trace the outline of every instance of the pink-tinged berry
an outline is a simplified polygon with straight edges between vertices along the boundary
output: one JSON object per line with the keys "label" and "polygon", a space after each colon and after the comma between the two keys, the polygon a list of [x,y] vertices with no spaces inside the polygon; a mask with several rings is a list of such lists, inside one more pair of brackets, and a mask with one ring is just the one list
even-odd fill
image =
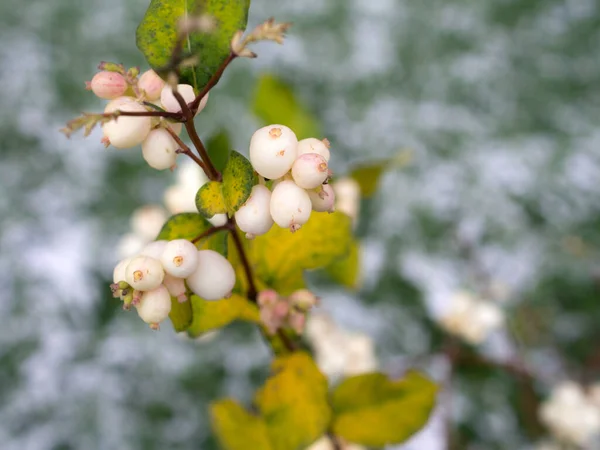
{"label": "pink-tinged berry", "polygon": [[151,101],[155,101],[160,99],[162,91],[165,85],[165,81],[157,75],[154,71],[150,69],[143,73],[140,77],[138,81],[138,88],[142,90],[145,94],[146,100]]}
{"label": "pink-tinged berry", "polygon": [[321,140],[314,138],[306,138],[308,139],[303,139],[298,142],[298,157],[304,154],[315,153],[321,155],[329,163],[330,157],[329,142],[327,139]]}
{"label": "pink-tinged berry", "polygon": [[288,326],[294,330],[298,334],[303,334],[305,328],[306,322],[306,314],[301,312],[296,311],[292,311],[288,318]]}
{"label": "pink-tinged berry", "polygon": [[198,251],[194,244],[187,240],[183,239],[169,241],[166,245],[160,259],[164,269],[170,275],[180,278],[185,278],[191,275],[198,267]]}
{"label": "pink-tinged berry", "polygon": [[142,156],[149,166],[157,170],[161,170],[170,169],[175,167],[177,154],[176,151],[179,147],[177,143],[166,129],[162,128],[156,128],[150,132],[142,144]]}
{"label": "pink-tinged berry", "polygon": [[289,301],[292,306],[302,311],[307,311],[309,310],[318,304],[318,299],[315,294],[310,291],[306,289],[301,289],[292,293],[288,298]]}
{"label": "pink-tinged berry", "polygon": [[294,181],[300,187],[304,189],[314,189],[322,185],[329,176],[328,171],[329,173],[327,162],[321,155],[314,153],[307,153],[298,157],[292,166],[291,170]]}
{"label": "pink-tinged berry", "polygon": [[230,262],[220,254],[212,250],[200,250],[198,253],[198,262],[196,270],[190,275],[186,279],[187,284],[191,291],[200,297],[206,300],[218,300],[226,297],[230,295],[235,284],[235,272]]}
{"label": "pink-tinged berry", "polygon": [[257,296],[257,302],[260,307],[265,307],[274,306],[277,301],[278,301],[279,297],[278,293],[275,290],[270,289],[264,290],[259,292]]}
{"label": "pink-tinged berry", "polygon": [[312,209],[317,212],[335,212],[335,193],[333,189],[330,184],[325,184],[320,188],[318,193],[314,190],[309,190],[307,191],[312,203]]}
{"label": "pink-tinged berry", "polygon": [[89,83],[89,89],[98,97],[104,99],[111,100],[121,96],[125,93],[128,87],[127,81],[125,79],[122,75],[116,72],[103,71],[96,74]]}
{"label": "pink-tinged berry", "polygon": [[257,172],[262,176],[269,179],[276,179],[281,177],[287,173],[291,168],[297,156],[297,147],[298,141],[296,136],[291,129],[283,125],[276,124],[261,128],[254,133],[250,142],[249,154],[252,165]]}
{"label": "pink-tinged berry", "polygon": [[308,221],[312,210],[312,206],[310,198],[307,192],[303,189],[297,186],[293,181],[286,180],[279,183],[274,189],[271,196],[270,209],[271,216],[276,224],[283,228],[288,228],[293,232],[298,230],[302,225]]}
{"label": "pink-tinged berry", "polygon": [[163,285],[167,288],[171,296],[175,297],[180,303],[184,303],[188,300],[186,292],[187,291],[184,280],[182,278],[178,278],[166,273],[163,281]]}
{"label": "pink-tinged berry", "polygon": [[136,307],[138,314],[142,320],[150,325],[154,329],[158,329],[159,324],[168,317],[172,306],[170,293],[165,286],[160,285],[156,288],[144,293]]}
{"label": "pink-tinged berry", "polygon": [[142,291],[148,291],[157,288],[163,281],[165,272],[159,260],[146,256],[137,256],[130,261],[126,269],[126,280],[134,289]]}

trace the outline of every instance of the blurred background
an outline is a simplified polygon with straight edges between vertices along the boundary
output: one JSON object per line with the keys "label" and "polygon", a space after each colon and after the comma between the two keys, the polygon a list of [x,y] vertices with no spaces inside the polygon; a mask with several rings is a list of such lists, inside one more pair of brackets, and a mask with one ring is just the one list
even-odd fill
{"label": "blurred background", "polygon": [[[382,160],[409,151],[411,162],[383,173],[377,194],[362,201],[357,233],[363,241],[363,287],[355,293],[317,277],[310,282],[324,300],[320,310],[346,332],[368,341],[357,354],[395,376],[410,366],[422,367],[446,387],[429,426],[402,449],[533,449],[560,433],[560,423],[540,419],[540,407],[566,379],[588,388],[600,374],[600,127],[599,3],[592,0],[467,1],[463,0],[305,0],[301,2],[252,1],[250,27],[271,16],[294,23],[285,46],[258,45],[259,59],[235,61],[196,120],[203,137],[225,128],[234,147],[245,154],[251,134],[261,123],[251,111],[258,78],[267,72],[288,83],[332,143],[332,168],[342,176],[355,164]],[[271,354],[252,325],[237,324],[199,343],[178,337],[167,324],[156,334],[112,299],[108,287],[120,238],[130,231],[131,212],[145,204],[162,204],[165,189],[174,183],[176,175],[148,168],[137,150],[103,149],[98,129],[86,140],[79,133],[69,140],[57,131],[79,112],[103,109],[104,104],[83,88],[102,59],[147,67],[135,46],[135,29],[147,8],[147,0],[1,0],[0,5],[0,237],[0,448],[7,450],[136,449],[217,449],[209,429],[208,402],[229,395],[247,402],[266,375]],[[488,305],[481,331],[470,334],[450,319],[478,300]],[[600,448],[589,436],[600,429],[600,418],[575,420],[573,434],[586,434],[586,444],[542,448]]]}

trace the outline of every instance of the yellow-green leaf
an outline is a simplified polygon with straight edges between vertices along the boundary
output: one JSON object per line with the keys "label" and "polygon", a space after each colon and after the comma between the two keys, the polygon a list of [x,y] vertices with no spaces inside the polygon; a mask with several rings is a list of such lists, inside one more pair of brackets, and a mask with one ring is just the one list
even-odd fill
{"label": "yellow-green leaf", "polygon": [[272,75],[264,75],[259,78],[254,97],[253,110],[256,116],[261,120],[264,125],[275,124],[281,124],[290,127],[295,133],[299,139],[320,136],[320,128],[313,114],[310,113],[307,108],[298,101],[289,85]]}
{"label": "yellow-green leaf", "polygon": [[355,241],[351,242],[351,243],[347,254],[333,261],[333,263],[326,267],[325,270],[330,277],[335,281],[346,287],[354,290],[359,289],[362,281],[360,271],[360,253],[361,249],[359,243]]}
{"label": "yellow-green leaf", "polygon": [[216,19],[217,26],[216,30],[210,33],[192,33],[183,43],[183,51],[199,58],[195,66],[182,68],[180,82],[190,84],[198,91],[207,84],[209,80],[229,54],[231,39],[236,31],[246,29],[250,0],[152,0],[136,32],[136,42],[138,47],[151,67],[163,77],[167,74],[160,70],[168,64],[177,39],[177,24],[179,19],[186,15],[205,13],[212,16]]}
{"label": "yellow-green leaf", "polygon": [[235,213],[246,201],[250,195],[253,186],[257,184],[258,180],[257,176],[249,160],[236,151],[232,151],[227,162],[222,175],[223,182],[222,185],[222,192],[227,211],[231,214]]}
{"label": "yellow-green leaf", "polygon": [[210,410],[212,427],[221,445],[224,450],[276,450],[269,441],[266,426],[264,420],[260,417],[251,414],[235,401],[231,399],[225,399],[212,404]]}
{"label": "yellow-green leaf", "polygon": [[371,447],[382,447],[403,442],[419,430],[425,425],[434,406],[437,387],[432,381],[417,372],[411,371],[401,380],[393,381],[381,373],[372,373],[351,377],[342,382],[334,391],[332,397],[332,404],[334,412],[333,433],[351,442]]}
{"label": "yellow-green leaf", "polygon": [[195,200],[198,211],[205,217],[210,218],[217,214],[227,213],[227,209],[222,191],[222,183],[215,181],[210,181],[202,186],[197,192]]}
{"label": "yellow-green leaf", "polygon": [[190,300],[193,313],[193,321],[187,330],[191,337],[196,337],[208,331],[225,326],[236,320],[240,320],[252,322],[260,322],[258,308],[247,299],[238,294],[233,294],[230,298],[213,301],[206,301],[197,296],[192,295]]}
{"label": "yellow-green leaf", "polygon": [[174,297],[171,298],[172,306],[170,314],[169,312],[169,317],[176,332],[182,332],[188,329],[188,328],[192,323],[193,315],[191,303],[192,302],[188,301],[181,303]]}
{"label": "yellow-green leaf", "polygon": [[256,394],[255,402],[265,420],[270,441],[274,449],[281,450],[296,450],[305,448],[325,433],[330,423],[331,417],[331,412],[327,396],[327,379],[319,370],[310,356],[303,352],[297,352],[290,355],[277,358],[272,365],[273,376],[268,379],[265,384]]}
{"label": "yellow-green leaf", "polygon": [[329,213],[321,213],[313,212],[309,220],[299,231],[292,233],[288,230],[274,225],[267,234],[258,237],[249,244],[250,258],[255,269],[256,276],[267,285],[277,290],[284,296],[303,285],[303,270],[320,268],[330,265],[334,261],[348,253],[353,239],[352,232],[351,219],[341,212]]}
{"label": "yellow-green leaf", "polygon": [[383,174],[388,171],[406,166],[412,160],[412,152],[408,150],[401,150],[395,157],[382,160],[375,162],[364,163],[356,166],[350,171],[350,177],[357,181],[360,187],[361,192],[361,196],[367,198],[375,194],[379,186],[380,180]]}

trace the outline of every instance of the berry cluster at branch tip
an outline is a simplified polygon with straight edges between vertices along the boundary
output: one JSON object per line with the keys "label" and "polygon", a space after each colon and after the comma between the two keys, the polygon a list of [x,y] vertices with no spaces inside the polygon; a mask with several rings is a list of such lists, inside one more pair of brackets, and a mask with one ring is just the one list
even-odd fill
{"label": "berry cluster at branch tip", "polygon": [[328,166],[330,156],[329,141],[310,138],[299,141],[293,131],[285,125],[275,124],[258,129],[252,136],[249,151],[250,161],[255,171],[264,179],[273,180],[271,191],[265,182],[253,187],[250,197],[235,214],[237,224],[249,239],[267,233],[273,224],[296,231],[309,220],[312,211],[323,212],[333,212],[335,208],[335,192],[328,183],[332,174]]}
{"label": "berry cluster at branch tip", "polygon": [[[171,113],[181,113],[181,108],[173,93],[173,88],[165,83],[153,70],[149,70],[138,76],[137,70],[126,71],[121,65],[109,65],[110,70],[103,70],[96,74],[91,81],[86,83],[87,88],[100,98],[110,100],[104,110],[105,115],[118,111],[129,113],[144,113],[161,110]],[[158,170],[173,169],[176,165],[177,152],[179,145],[167,129],[168,126],[177,136],[181,133],[182,123],[159,117],[127,115],[120,115],[102,125],[103,135],[102,141],[106,147],[110,145],[119,149],[131,148],[141,144],[143,158],[153,168]],[[188,105],[195,100],[195,93],[192,85],[178,84],[177,91]],[[197,114],[207,105],[208,93],[201,101],[196,113]]]}
{"label": "berry cluster at branch tip", "polygon": [[194,244],[182,238],[170,241],[160,240],[154,241],[145,246],[137,255],[121,260],[114,269],[111,287],[114,297],[119,298],[124,302],[124,309],[128,310],[133,305],[144,322],[148,323],[153,329],[158,329],[160,322],[166,319],[171,311],[171,297],[182,303],[188,300],[188,296],[190,291],[205,300],[218,300],[230,296],[235,283],[235,271],[227,259],[213,250],[198,250]]}

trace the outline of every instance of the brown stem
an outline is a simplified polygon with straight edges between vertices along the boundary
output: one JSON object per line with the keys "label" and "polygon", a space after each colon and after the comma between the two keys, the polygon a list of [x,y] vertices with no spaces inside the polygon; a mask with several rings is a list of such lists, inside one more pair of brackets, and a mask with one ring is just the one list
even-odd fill
{"label": "brown stem", "polygon": [[231,234],[239,256],[245,272],[248,284],[247,298],[254,303],[258,302],[257,301],[257,290],[255,285],[251,266],[244,249],[243,244],[240,237],[235,228],[235,218],[228,218],[228,224],[231,228]]}
{"label": "brown stem", "polygon": [[173,138],[181,148],[177,150],[177,153],[181,153],[188,156],[201,167],[206,174],[206,166],[191,150],[181,139],[171,128],[172,127],[167,126],[166,129]]}
{"label": "brown stem", "polygon": [[198,236],[191,240],[191,242],[195,244],[196,243],[203,239],[212,235],[220,231],[226,230],[230,230],[231,229],[229,224],[227,224],[220,226],[216,227],[212,227],[202,233]]}
{"label": "brown stem", "polygon": [[231,52],[228,56],[223,62],[216,72],[212,76],[193,101],[189,106],[193,114],[195,114],[203,97],[217,84],[221,77],[224,71],[227,67],[237,56],[235,53]]}
{"label": "brown stem", "polygon": [[333,450],[343,450],[343,447],[338,438],[330,431],[327,433],[327,437],[330,439],[332,446]]}
{"label": "brown stem", "polygon": [[214,166],[196,130],[193,119],[194,119],[194,114],[181,95],[174,87],[173,92],[174,96],[177,100],[180,106],[185,119],[184,125],[192,142],[206,166],[206,170],[205,171],[207,176],[210,180],[217,181],[220,179],[220,174]]}
{"label": "brown stem", "polygon": [[288,351],[293,352],[294,352],[300,349],[300,348],[297,343],[290,339],[282,328],[277,329],[277,335],[280,339]]}
{"label": "brown stem", "polygon": [[112,117],[116,119],[120,116],[155,117],[163,117],[173,119],[180,122],[183,120],[183,115],[179,112],[155,111],[126,111],[118,110],[111,113],[106,113],[100,114],[104,117]]}

